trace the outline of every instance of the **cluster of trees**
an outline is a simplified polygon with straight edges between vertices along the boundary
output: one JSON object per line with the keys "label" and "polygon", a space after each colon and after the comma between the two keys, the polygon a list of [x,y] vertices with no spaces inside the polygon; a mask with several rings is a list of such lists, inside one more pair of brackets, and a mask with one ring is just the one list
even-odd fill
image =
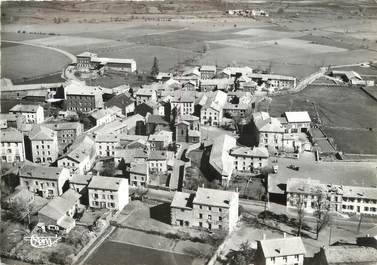
{"label": "cluster of trees", "polygon": [[226,264],[233,265],[247,265],[253,262],[255,257],[255,253],[256,251],[252,248],[250,243],[249,241],[245,241],[240,244],[240,246],[239,250],[230,250],[230,251],[227,255],[227,259]]}
{"label": "cluster of trees", "polygon": [[62,23],[66,23],[69,22],[69,18],[54,17],[53,20],[54,23],[58,24]]}

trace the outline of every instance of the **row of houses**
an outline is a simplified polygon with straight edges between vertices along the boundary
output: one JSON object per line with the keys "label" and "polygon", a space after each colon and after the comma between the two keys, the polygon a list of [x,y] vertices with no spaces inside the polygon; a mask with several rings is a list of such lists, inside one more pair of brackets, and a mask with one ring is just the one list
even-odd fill
{"label": "row of houses", "polygon": [[288,209],[297,209],[298,206],[303,208],[303,210],[309,213],[313,213],[322,205],[332,211],[347,214],[359,214],[377,216],[377,188],[371,187],[352,186],[344,185],[326,184],[322,183],[318,180],[312,179],[289,178],[287,182],[286,194],[287,202],[286,204]]}

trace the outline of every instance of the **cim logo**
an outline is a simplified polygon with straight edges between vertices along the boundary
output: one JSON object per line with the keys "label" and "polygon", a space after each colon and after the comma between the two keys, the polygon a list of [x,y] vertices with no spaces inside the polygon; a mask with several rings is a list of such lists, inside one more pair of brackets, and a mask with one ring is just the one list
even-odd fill
{"label": "cim logo", "polygon": [[61,238],[56,235],[55,236],[41,236],[34,234],[32,235],[24,238],[24,240],[30,241],[31,246],[35,247],[36,248],[43,248],[52,247],[56,245],[57,243]]}

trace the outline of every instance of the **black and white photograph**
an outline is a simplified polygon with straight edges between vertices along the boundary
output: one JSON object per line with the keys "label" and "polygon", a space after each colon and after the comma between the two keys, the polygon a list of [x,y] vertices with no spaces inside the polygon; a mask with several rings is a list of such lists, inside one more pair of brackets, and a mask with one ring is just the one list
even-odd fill
{"label": "black and white photograph", "polygon": [[0,0],[1,19],[0,74],[0,265],[377,265],[377,0],[26,0]]}

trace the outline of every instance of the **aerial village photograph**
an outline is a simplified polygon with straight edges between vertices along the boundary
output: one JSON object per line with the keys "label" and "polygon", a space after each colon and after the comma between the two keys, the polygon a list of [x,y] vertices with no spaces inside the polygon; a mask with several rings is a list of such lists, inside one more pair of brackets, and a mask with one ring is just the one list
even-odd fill
{"label": "aerial village photograph", "polygon": [[1,1],[0,188],[1,199],[0,232],[0,265],[358,265],[377,265],[377,0],[47,0],[43,1]]}

